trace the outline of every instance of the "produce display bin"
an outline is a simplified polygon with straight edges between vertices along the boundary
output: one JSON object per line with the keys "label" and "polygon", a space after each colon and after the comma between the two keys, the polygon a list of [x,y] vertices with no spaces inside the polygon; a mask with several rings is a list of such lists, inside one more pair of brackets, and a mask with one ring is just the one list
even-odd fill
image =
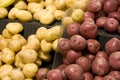
{"label": "produce display bin", "polygon": [[[7,23],[12,22],[18,22],[22,24],[24,28],[22,32],[19,34],[22,34],[24,38],[25,37],[27,39],[29,35],[34,34],[35,34],[36,30],[40,27],[52,28],[50,27],[57,25],[61,25],[61,22],[57,22],[57,21],[50,25],[46,25],[40,24],[40,22],[35,21],[27,22],[23,22],[16,20],[2,19],[0,19],[0,33],[1,35],[2,31],[5,27]],[[44,62],[44,60],[41,67],[46,67],[51,68],[55,54],[55,51],[53,51],[49,54],[51,54],[51,58],[52,57],[50,62]]]}

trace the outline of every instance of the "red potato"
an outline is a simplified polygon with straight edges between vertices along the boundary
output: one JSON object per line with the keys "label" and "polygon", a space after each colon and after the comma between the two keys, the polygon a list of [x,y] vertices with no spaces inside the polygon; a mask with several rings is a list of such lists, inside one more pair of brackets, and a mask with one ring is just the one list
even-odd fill
{"label": "red potato", "polygon": [[117,30],[120,35],[120,24]]}
{"label": "red potato", "polygon": [[58,69],[53,69],[49,71],[47,75],[47,79],[50,80],[63,80],[62,71]]}
{"label": "red potato", "polygon": [[67,51],[69,51],[71,49],[70,44],[70,43],[69,39],[65,38],[64,38],[58,42],[58,50],[62,55],[66,55]]}
{"label": "red potato", "polygon": [[68,35],[72,36],[75,35],[79,35],[79,29],[80,23],[76,22],[72,22],[74,23],[70,23],[67,27],[67,31]]}
{"label": "red potato", "polygon": [[102,57],[106,59],[107,61],[108,59],[108,54],[104,51],[98,51],[95,57]]}
{"label": "red potato", "polygon": [[102,5],[100,1],[101,0],[90,0],[87,6],[87,10],[95,13],[96,12],[97,12],[102,9]]}
{"label": "red potato", "polygon": [[80,51],[78,52],[74,50],[72,50],[72,49],[68,51],[66,55],[67,60],[71,63],[75,63],[76,59],[78,59],[81,55],[82,57],[82,53]]}
{"label": "red potato", "polygon": [[115,78],[109,75],[105,75],[103,78],[103,80],[117,80]]}
{"label": "red potato", "polygon": [[116,11],[118,7],[118,2],[115,0],[107,0],[104,2],[103,9],[105,11],[108,15],[108,13]]}
{"label": "red potato", "polygon": [[93,77],[92,73],[88,72],[86,72],[85,74],[84,72],[85,79],[83,80],[94,80]]}
{"label": "red potato", "polygon": [[100,1],[102,4],[103,5],[106,0],[100,0]]}
{"label": "red potato", "polygon": [[109,63],[111,67],[115,70],[120,70],[120,51],[116,51],[116,52],[111,53],[109,57]]}
{"label": "red potato", "polygon": [[106,42],[105,45],[105,50],[109,56],[112,52],[119,51],[120,49],[120,40],[117,38],[112,38]]}
{"label": "red potato", "polygon": [[94,39],[92,38],[96,38],[98,29],[96,25],[94,24],[83,22],[80,27],[80,33],[83,37],[88,39],[90,38]]}
{"label": "red potato", "polygon": [[96,57],[93,61],[91,65],[92,71],[94,73],[99,76],[101,76],[106,75],[109,71],[110,67],[108,62],[105,58],[101,57]]}
{"label": "red potato", "polygon": [[90,53],[85,53],[85,57],[86,57],[92,62],[94,59],[95,57],[96,56]]}
{"label": "red potato", "polygon": [[70,63],[66,57],[65,55],[62,59],[63,60],[63,64],[69,65]]}
{"label": "red potato", "polygon": [[120,0],[116,0],[118,3],[120,7]]}
{"label": "red potato", "polygon": [[57,68],[61,70],[61,71],[65,70],[63,69],[68,65],[64,64],[62,64],[57,67]]}
{"label": "red potato", "polygon": [[104,28],[104,25],[106,21],[107,17],[100,17],[96,19],[96,24],[98,28]]}
{"label": "red potato", "polygon": [[79,51],[85,49],[87,45],[86,39],[80,35],[73,35],[70,39],[70,44],[73,50]]}
{"label": "red potato", "polygon": [[120,13],[120,7],[118,7],[117,12]]}
{"label": "red potato", "polygon": [[109,75],[115,78],[116,80],[120,80],[120,71],[112,71],[108,73],[110,74]]}
{"label": "red potato", "polygon": [[107,18],[107,19],[104,25],[104,30],[110,33],[115,33],[117,30],[119,26],[119,24],[118,20],[117,20],[114,18]]}
{"label": "red potato", "polygon": [[96,54],[100,49],[100,44],[97,40],[93,39],[88,39],[87,42],[87,47],[88,51],[92,54]]}
{"label": "red potato", "polygon": [[[71,64],[67,66],[64,70],[64,72],[68,78],[68,80],[84,80],[84,71],[83,70],[79,65],[75,64]],[[56,80],[57,80],[57,79],[56,78]]]}
{"label": "red potato", "polygon": [[[78,58],[75,63],[82,67],[82,69],[85,71],[83,72],[87,72],[90,71],[91,65],[91,61],[86,57],[82,56]],[[86,67],[86,65],[87,65],[87,66]]]}
{"label": "red potato", "polygon": [[42,80],[47,79],[47,74],[50,70],[47,68],[40,68],[37,73],[36,78],[38,80]]}
{"label": "red potato", "polygon": [[112,12],[110,13],[109,13],[107,17],[111,18],[115,18],[116,20],[120,21],[120,13],[118,12]]}
{"label": "red potato", "polygon": [[95,75],[94,80],[103,80],[103,77],[101,76],[96,76]]}
{"label": "red potato", "polygon": [[95,23],[94,19],[90,18],[86,18],[84,19],[84,23],[88,24],[86,23],[94,24],[95,24]]}
{"label": "red potato", "polygon": [[86,18],[90,18],[94,19],[95,17],[94,13],[93,13],[89,11],[85,11],[84,14],[84,20]]}

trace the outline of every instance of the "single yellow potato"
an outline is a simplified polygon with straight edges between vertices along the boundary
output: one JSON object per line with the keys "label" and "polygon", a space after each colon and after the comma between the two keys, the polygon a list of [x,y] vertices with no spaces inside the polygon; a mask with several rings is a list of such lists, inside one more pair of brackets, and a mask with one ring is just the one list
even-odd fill
{"label": "single yellow potato", "polygon": [[37,53],[35,50],[27,49],[23,49],[25,50],[22,50],[18,52],[20,60],[24,63],[34,63],[37,59],[38,54]]}
{"label": "single yellow potato", "polygon": [[51,60],[51,56],[50,53],[46,52],[44,52],[41,50],[38,51],[38,56],[42,61],[49,62]]}
{"label": "single yellow potato", "polygon": [[54,26],[48,29],[44,38],[46,39],[44,40],[51,42],[49,41],[53,41],[58,38],[59,38],[61,30],[61,26],[59,25],[55,25],[57,26]]}
{"label": "single yellow potato", "polygon": [[0,39],[0,50],[2,50],[7,47],[8,47],[8,40],[3,38],[4,39]]}
{"label": "single yellow potato", "polygon": [[71,15],[72,19],[76,22],[82,22],[84,18],[84,11],[81,9],[77,9],[73,10],[73,11]]}
{"label": "single yellow potato", "polygon": [[8,10],[6,8],[2,7],[0,7],[0,18],[6,18],[8,15]]}
{"label": "single yellow potato", "polygon": [[65,11],[61,10],[57,10],[54,12],[54,16],[56,20],[61,21],[64,15],[65,15]]}
{"label": "single yellow potato", "polygon": [[22,46],[20,41],[16,39],[14,39],[9,42],[8,47],[15,52],[19,52],[17,51],[21,50],[21,48]]}
{"label": "single yellow potato", "polygon": [[41,50],[44,52],[51,52],[52,50],[52,42],[47,42],[44,38],[41,42]]}
{"label": "single yellow potato", "polygon": [[17,2],[14,6],[15,8],[19,8],[17,9],[23,10],[27,9],[27,3],[25,1],[21,0]]}
{"label": "single yellow potato", "polygon": [[53,41],[52,46],[53,50],[56,51],[57,51],[57,47],[59,39],[57,39]]}
{"label": "single yellow potato", "polygon": [[17,18],[21,21],[27,21],[25,22],[30,21],[32,20],[32,15],[29,11],[25,10],[20,10],[16,13],[15,17],[16,15],[16,19]]}
{"label": "single yellow potato", "polygon": [[14,61],[15,57],[13,56],[15,56],[15,52],[14,51],[9,49],[10,48],[4,48],[1,53],[1,58],[2,62],[6,63],[7,64],[12,64]]}
{"label": "single yellow potato", "polygon": [[0,79],[3,77],[8,76],[12,73],[11,72],[13,69],[12,65],[6,64],[4,64],[4,65],[0,67],[0,73],[3,73],[1,74],[0,75]]}
{"label": "single yellow potato", "polygon": [[78,0],[65,0],[66,6],[68,8],[70,8],[74,6],[74,3]]}
{"label": "single yellow potato", "polygon": [[66,7],[66,3],[65,0],[55,0],[55,5],[57,9],[62,10]]}
{"label": "single yellow potato", "polygon": [[3,28],[2,34],[4,37],[5,38],[9,39],[14,35],[12,34],[5,28],[4,30]]}
{"label": "single yellow potato", "polygon": [[36,76],[36,74],[38,70],[38,66],[34,63],[28,63],[26,64],[25,64],[22,70],[23,73],[26,78],[31,79]]}
{"label": "single yellow potato", "polygon": [[10,78],[13,80],[24,80],[24,78],[25,78],[23,73],[22,73],[21,69],[17,68],[15,68],[11,71],[10,76]]}
{"label": "single yellow potato", "polygon": [[21,34],[17,34],[13,35],[11,39],[13,40],[14,39],[20,41],[21,46],[22,45],[24,45],[28,42],[27,41]]}
{"label": "single yellow potato", "polygon": [[8,14],[8,18],[12,20],[15,20],[16,18],[16,13],[20,10],[17,8],[13,8],[15,7],[11,8]]}
{"label": "single yellow potato", "polygon": [[37,39],[37,38],[36,34],[32,34],[28,36],[27,40],[28,42],[32,40],[33,39]]}
{"label": "single yellow potato", "polygon": [[39,27],[41,28],[38,28],[36,32],[36,36],[40,41],[43,40],[47,32],[47,28],[43,27]]}
{"label": "single yellow potato", "polygon": [[17,22],[11,22],[6,25],[6,29],[12,34],[16,34],[21,32],[23,29],[23,25],[21,23]]}

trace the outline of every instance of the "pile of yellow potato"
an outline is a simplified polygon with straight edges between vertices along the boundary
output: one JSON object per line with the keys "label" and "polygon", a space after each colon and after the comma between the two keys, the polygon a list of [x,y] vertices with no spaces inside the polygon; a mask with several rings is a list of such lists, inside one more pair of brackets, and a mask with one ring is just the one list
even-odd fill
{"label": "pile of yellow potato", "polygon": [[1,74],[0,75],[0,80],[33,80],[33,77],[34,79],[38,70],[41,66],[43,61],[45,62],[49,62],[51,59],[51,54],[53,54],[49,52],[53,51],[57,51],[57,47],[58,39],[60,35],[61,26],[59,25],[52,26],[52,27],[48,29],[45,27],[39,27],[36,32],[37,33],[29,35],[27,39],[26,39],[19,33],[23,31],[24,27],[21,23],[17,22],[9,22],[5,27],[3,30],[1,35],[0,36],[0,73],[3,73]]}
{"label": "pile of yellow potato", "polygon": [[64,16],[65,12],[65,10],[71,7],[73,7],[81,9],[84,11],[86,10],[86,6],[89,0],[15,0],[15,1],[12,5],[13,7],[8,8],[9,6],[7,8],[1,7],[0,8],[0,18],[4,18],[8,17],[8,19],[15,20],[17,19],[21,21],[30,21],[34,20],[38,21],[43,24],[51,24],[55,21],[61,21]]}

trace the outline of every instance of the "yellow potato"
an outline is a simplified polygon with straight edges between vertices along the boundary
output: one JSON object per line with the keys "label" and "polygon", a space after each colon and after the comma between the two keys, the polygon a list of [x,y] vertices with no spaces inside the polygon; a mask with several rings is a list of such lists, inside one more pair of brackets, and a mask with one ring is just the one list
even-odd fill
{"label": "yellow potato", "polygon": [[18,1],[14,6],[16,8],[21,9],[19,10],[23,10],[27,9],[27,3],[25,1],[21,0],[22,1]]}
{"label": "yellow potato", "polygon": [[38,70],[38,66],[34,63],[29,63],[25,64],[25,65],[22,70],[22,71],[26,78],[30,78],[30,79],[36,76],[36,74]]}
{"label": "yellow potato", "polygon": [[45,36],[45,40],[48,41],[53,41],[58,38],[59,38],[61,30],[61,26],[59,25],[55,25],[57,26],[54,26],[48,29],[46,35]]}
{"label": "yellow potato", "polygon": [[55,19],[53,13],[50,11],[45,9],[43,10],[42,11],[40,17],[39,15],[39,20],[41,24],[43,24],[48,25],[53,23]]}
{"label": "yellow potato", "polygon": [[17,22],[11,22],[7,24],[6,27],[6,28],[10,33],[15,34],[20,33],[23,29],[23,25],[21,23]]}
{"label": "yellow potato", "polygon": [[44,7],[41,3],[33,2],[32,3],[28,3],[27,10],[31,12],[33,14],[44,8]]}
{"label": "yellow potato", "polygon": [[28,36],[27,40],[28,42],[33,39],[37,39],[37,38],[36,34],[32,34]]}
{"label": "yellow potato", "polygon": [[55,0],[55,5],[57,9],[62,10],[66,7],[66,5],[65,0]]}
{"label": "yellow potato", "polygon": [[21,60],[19,56],[19,54],[18,52],[15,56],[15,60],[14,64],[17,68],[18,67],[22,69],[24,66],[25,65]]}
{"label": "yellow potato", "polygon": [[16,15],[16,19],[17,18],[21,21],[31,21],[32,19],[32,15],[29,11],[25,10],[20,10],[16,13],[15,17]]}
{"label": "yellow potato", "polygon": [[0,67],[0,73],[3,73],[1,74],[0,75],[0,80],[2,77],[9,76],[11,72],[13,69],[12,65],[6,64],[4,64],[4,65]]}
{"label": "yellow potato", "polygon": [[25,45],[27,42],[27,40],[20,34],[17,34],[13,35],[11,39],[14,40],[12,39],[19,40],[21,44],[21,45]]}
{"label": "yellow potato", "polygon": [[78,0],[65,0],[66,6],[68,8],[70,8],[74,6],[74,3]]}
{"label": "yellow potato", "polygon": [[56,5],[48,5],[46,8],[46,10],[48,10],[52,12],[53,13],[58,9],[54,6]]}
{"label": "yellow potato", "polygon": [[32,2],[39,2],[41,0],[28,0],[26,1],[31,3]]}
{"label": "yellow potato", "polygon": [[45,0],[45,7],[47,7],[49,5],[54,5],[54,0]]}
{"label": "yellow potato", "polygon": [[31,39],[31,41],[30,39],[26,45],[27,49],[31,49],[36,50],[40,49],[40,41],[37,39]]}
{"label": "yellow potato", "polygon": [[22,50],[18,52],[20,60],[24,63],[34,63],[37,59],[38,54],[37,53],[35,50],[27,49],[23,49],[25,50]]}
{"label": "yellow potato", "polygon": [[10,76],[5,76],[0,79],[2,80],[12,80]]}
{"label": "yellow potato", "polygon": [[10,76],[10,78],[13,80],[24,80],[24,75],[21,70],[22,69],[16,68],[15,68],[11,71]]}
{"label": "yellow potato", "polygon": [[41,50],[38,51],[38,56],[42,61],[49,62],[51,59],[51,55],[49,54],[50,53],[44,52]]}
{"label": "yellow potato", "polygon": [[16,13],[20,10],[17,8],[13,8],[15,7],[11,8],[8,14],[8,18],[14,20],[16,19],[16,15],[15,17]]}
{"label": "yellow potato", "polygon": [[52,42],[47,42],[44,38],[41,42],[41,50],[44,52],[51,52],[52,50]]}
{"label": "yellow potato", "polygon": [[57,51],[57,47],[59,39],[57,39],[53,41],[52,46],[53,50],[56,51]]}
{"label": "yellow potato", "polygon": [[3,38],[4,39],[0,39],[0,50],[2,50],[7,47],[8,47],[8,40]]}
{"label": "yellow potato", "polygon": [[0,39],[5,39],[3,35],[1,33],[0,35]]}
{"label": "yellow potato", "polygon": [[43,40],[45,35],[47,31],[47,28],[43,27],[39,27],[41,28],[38,28],[36,32],[36,36],[40,41]]}
{"label": "yellow potato", "polygon": [[42,60],[39,58],[37,58],[36,62],[34,63],[38,65],[38,67],[41,67],[42,63]]}
{"label": "yellow potato", "polygon": [[62,20],[62,24],[65,28],[66,27],[71,23],[74,22],[72,18],[67,16],[65,18],[64,16]]}
{"label": "yellow potato", "polygon": [[18,52],[21,48],[22,46],[20,41],[16,39],[14,39],[10,41],[8,45],[9,48],[15,52]]}
{"label": "yellow potato", "polygon": [[61,10],[57,10],[54,12],[54,16],[56,20],[61,21],[65,13],[66,12]]}
{"label": "yellow potato", "polygon": [[0,18],[6,18],[8,15],[8,10],[6,8],[2,7],[0,7]]}
{"label": "yellow potato", "polygon": [[12,64],[14,61],[15,52],[11,50],[8,48],[4,48],[1,53],[1,58],[2,62],[6,63],[7,64]]}
{"label": "yellow potato", "polygon": [[5,38],[9,38],[9,39],[14,35],[12,34],[5,28],[4,30],[3,28],[2,34]]}

